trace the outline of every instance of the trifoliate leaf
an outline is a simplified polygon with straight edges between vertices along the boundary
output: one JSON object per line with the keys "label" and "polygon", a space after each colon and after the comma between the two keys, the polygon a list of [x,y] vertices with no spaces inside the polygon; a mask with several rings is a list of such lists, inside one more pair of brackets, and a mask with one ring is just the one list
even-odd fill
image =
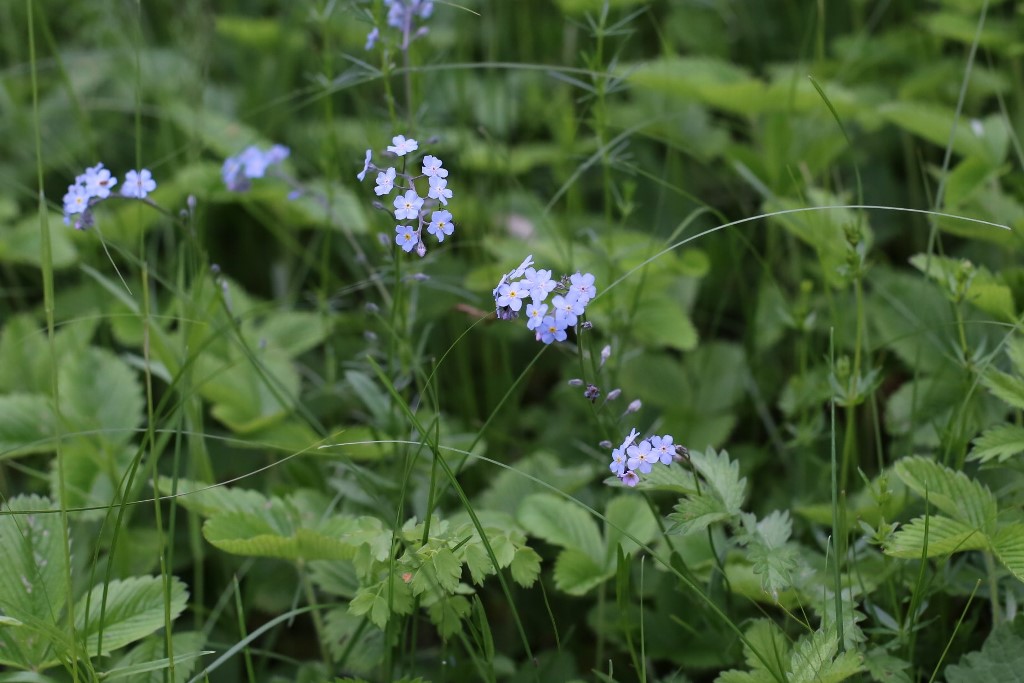
{"label": "trifoliate leaf", "polygon": [[[85,650],[95,654],[102,630],[102,653],[106,654],[147,636],[164,627],[165,613],[164,579],[156,576],[146,576],[110,581],[105,587],[101,584],[94,587],[87,596],[81,598],[75,606],[75,619],[78,636],[85,639]],[[189,595],[184,583],[172,576],[165,607],[173,621],[184,610]],[[105,609],[101,620],[101,607],[106,593]]]}
{"label": "trifoliate leaf", "polygon": [[886,544],[884,550],[887,555],[911,559],[921,557],[927,545],[926,557],[945,557],[953,553],[988,548],[988,538],[985,533],[965,523],[940,515],[931,515],[926,518],[922,516],[903,526],[892,536]]}
{"label": "trifoliate leaf", "polygon": [[994,459],[1001,463],[1024,451],[1024,427],[1008,423],[995,426],[987,430],[973,441],[973,447],[967,459],[984,463]]}
{"label": "trifoliate leaf", "polygon": [[920,496],[928,499],[929,503],[956,520],[987,533],[993,532],[997,514],[997,504],[994,496],[987,487],[961,472],[950,469],[928,458],[914,456],[899,460],[894,468],[900,479]]}
{"label": "trifoliate leaf", "polygon": [[1024,683],[1024,617],[1019,616],[1011,623],[1000,624],[990,633],[980,651],[969,653],[963,656],[958,663],[947,666],[944,673],[947,683],[976,683],[980,681],[1006,683]]}

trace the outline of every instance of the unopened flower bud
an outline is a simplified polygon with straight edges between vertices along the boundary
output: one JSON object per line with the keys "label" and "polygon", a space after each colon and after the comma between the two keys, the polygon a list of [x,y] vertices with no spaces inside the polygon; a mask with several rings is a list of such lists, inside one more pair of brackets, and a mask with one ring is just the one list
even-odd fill
{"label": "unopened flower bud", "polygon": [[370,314],[377,314],[380,310],[378,305],[371,302],[365,303],[365,311]]}
{"label": "unopened flower bud", "polygon": [[610,357],[612,350],[610,345],[606,345],[601,351],[601,358],[600,365],[603,366]]}
{"label": "unopened flower bud", "polygon": [[585,390],[584,394],[585,398],[586,398],[592,402],[595,402],[600,395],[600,389],[596,386],[592,384],[588,384]]}
{"label": "unopened flower bud", "polygon": [[676,445],[675,448],[675,459],[678,463],[689,459],[690,455],[688,450],[685,446],[681,445]]}
{"label": "unopened flower bud", "polygon": [[598,445],[602,448],[607,449],[609,449],[613,447],[613,446],[612,442],[608,440],[601,440]]}
{"label": "unopened flower bud", "polygon": [[375,342],[377,339],[377,334],[372,331],[366,330],[363,334],[364,338],[369,342]]}
{"label": "unopened flower bud", "polygon": [[190,213],[194,213],[196,209],[197,205],[197,200],[195,195],[189,194],[186,199],[186,204],[188,209]]}
{"label": "unopened flower bud", "polygon": [[378,241],[384,248],[390,247],[390,236],[383,233],[378,233],[377,236]]}
{"label": "unopened flower bud", "polygon": [[568,380],[569,386],[575,386],[573,387],[583,386],[584,382],[582,379],[576,378]]}
{"label": "unopened flower bud", "polygon": [[622,393],[620,388],[617,388],[610,391],[607,395],[606,400],[611,401],[616,400]]}
{"label": "unopened flower bud", "polygon": [[215,275],[219,275],[221,271],[221,267],[217,263],[213,263],[210,267],[211,273]]}
{"label": "unopened flower bud", "polygon": [[384,204],[377,200],[372,201],[372,203],[373,209],[389,211],[384,205]]}
{"label": "unopened flower bud", "polygon": [[583,330],[589,330],[593,329],[593,324],[592,322],[588,320],[589,321],[584,321],[581,326],[582,331]]}
{"label": "unopened flower bud", "polygon": [[425,257],[427,250],[425,245],[423,241],[419,241],[416,246],[415,250],[418,256],[421,258]]}
{"label": "unopened flower bud", "polygon": [[638,398],[630,402],[626,409],[626,414],[634,413],[639,411],[642,407],[642,403]]}
{"label": "unopened flower bud", "polygon": [[421,282],[429,280],[430,276],[424,273],[415,273],[410,276],[412,280]]}

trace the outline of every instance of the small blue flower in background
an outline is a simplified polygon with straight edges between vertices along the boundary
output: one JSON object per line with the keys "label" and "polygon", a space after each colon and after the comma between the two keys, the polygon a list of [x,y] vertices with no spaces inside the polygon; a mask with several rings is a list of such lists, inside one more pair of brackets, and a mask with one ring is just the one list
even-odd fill
{"label": "small blue flower in background", "polygon": [[657,454],[661,463],[666,465],[671,463],[675,454],[675,447],[673,443],[673,438],[670,434],[663,436],[654,436],[650,438],[651,450]]}
{"label": "small blue flower in background", "polygon": [[557,295],[552,299],[556,319],[564,321],[567,326],[575,326],[578,320],[578,316],[583,314],[584,310],[584,306],[575,294],[570,293],[565,296]]}
{"label": "small blue flower in background", "polygon": [[428,232],[436,237],[439,242],[443,242],[445,236],[453,234],[454,226],[451,213],[446,210],[432,212],[431,221],[428,226]]}
{"label": "small blue flower in background", "polygon": [[399,225],[395,226],[396,236],[396,243],[406,252],[411,252],[416,246],[419,241],[415,230],[408,226]]}
{"label": "small blue flower in background", "polygon": [[524,298],[528,296],[528,292],[522,286],[520,282],[501,284],[498,290],[497,303],[499,307],[508,308],[517,313],[522,307]]}
{"label": "small blue flower in background", "polygon": [[264,177],[268,168],[283,161],[290,155],[290,149],[284,146],[275,144],[265,152],[256,146],[249,146],[238,155],[225,159],[222,168],[222,177],[228,189],[232,191],[240,192],[248,190],[251,186],[251,180]]}
{"label": "small blue flower in background", "polygon": [[415,190],[408,190],[404,196],[396,197],[394,201],[395,213],[395,218],[401,220],[414,220],[419,218],[419,210],[423,204],[423,199],[418,196]]}
{"label": "small blue flower in background", "polygon": [[624,473],[620,478],[623,484],[629,487],[635,487],[639,482],[639,476],[633,471],[631,470]]}
{"label": "small blue flower in background", "polygon": [[628,459],[627,464],[630,469],[637,470],[643,474],[650,473],[653,464],[657,463],[659,459],[657,452],[653,452],[651,448],[651,444],[647,439],[636,445],[630,446],[627,450]]}
{"label": "small blue flower in background", "polygon": [[386,171],[379,172],[376,179],[376,185],[374,189],[375,193],[380,196],[388,194],[394,189],[394,182],[396,175],[396,171],[393,167],[389,167]]}
{"label": "small blue flower in background", "polygon": [[659,462],[665,465],[671,464],[675,458],[676,447],[673,443],[673,437],[669,435],[651,437],[634,444],[635,439],[639,435],[636,429],[632,429],[630,434],[619,448],[612,450],[612,460],[609,467],[625,486],[634,487],[640,482],[639,474],[649,474],[652,470],[653,465]]}
{"label": "small blue flower in background", "polygon": [[612,451],[612,461],[609,467],[610,471],[614,474],[621,477],[626,472],[626,457],[624,449],[617,448]]}
{"label": "small blue flower in background", "polygon": [[595,279],[593,275],[589,273],[582,274],[578,272],[570,276],[570,291],[577,294],[581,302],[585,305],[596,295],[596,289],[594,286]]}
{"label": "small blue flower in background", "polygon": [[548,294],[554,290],[557,285],[551,278],[552,270],[538,270],[532,267],[525,270],[524,277],[530,290],[530,296],[537,302],[541,302],[545,300]]}
{"label": "small blue flower in background", "polygon": [[371,50],[374,46],[379,37],[379,28],[375,27],[367,34],[364,50]]}
{"label": "small blue flower in background", "polygon": [[363,181],[368,170],[371,165],[372,151],[371,149],[367,149],[365,153],[364,165],[361,171],[357,175],[357,179],[361,182]]}
{"label": "small blue flower in background", "polygon": [[125,197],[132,198],[143,199],[151,192],[155,190],[157,185],[148,169],[141,169],[140,171],[130,170],[126,173],[121,193]]}
{"label": "small blue flower in background", "polygon": [[403,156],[418,149],[418,143],[415,139],[407,138],[403,135],[397,135],[392,138],[392,145],[388,146],[386,150],[398,156]]}
{"label": "small blue flower in background", "polygon": [[89,196],[101,199],[106,199],[110,194],[111,189],[118,183],[117,178],[112,176],[109,170],[105,169],[102,163],[98,163],[95,167],[87,168],[85,174],[76,178],[76,183],[81,179]]}

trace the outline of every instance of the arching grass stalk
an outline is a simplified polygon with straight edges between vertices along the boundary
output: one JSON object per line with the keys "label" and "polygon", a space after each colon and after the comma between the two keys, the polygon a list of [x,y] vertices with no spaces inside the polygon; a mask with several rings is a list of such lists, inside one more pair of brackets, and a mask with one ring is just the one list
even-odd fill
{"label": "arching grass stalk", "polygon": [[26,10],[34,125],[34,131],[40,236],[40,259],[43,277],[44,305],[47,329],[48,350],[50,357],[50,381],[55,421],[54,428],[57,465],[58,493],[62,536],[60,540],[63,552],[65,590],[66,594],[66,618],[70,648],[69,658],[72,679],[75,683],[79,681],[78,661],[79,657],[78,639],[75,626],[74,589],[71,572],[70,534],[67,503],[66,470],[61,431],[62,417],[60,405],[57,353],[55,338],[55,314],[53,260],[48,211],[43,188],[43,161],[40,126],[39,92],[35,43],[34,0],[26,0]]}

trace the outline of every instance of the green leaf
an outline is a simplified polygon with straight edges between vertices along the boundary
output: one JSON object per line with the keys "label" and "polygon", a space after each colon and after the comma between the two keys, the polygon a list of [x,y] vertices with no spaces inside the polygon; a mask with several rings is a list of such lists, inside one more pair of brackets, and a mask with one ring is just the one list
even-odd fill
{"label": "green leaf", "polygon": [[738,535],[738,542],[747,547],[747,559],[753,566],[754,573],[761,577],[762,590],[778,602],[780,593],[792,586],[792,575],[797,567],[798,554],[796,549],[788,544],[791,534],[792,524],[788,511],[775,511],[759,521],[751,513],[742,514],[743,532]]}
{"label": "green leaf", "polygon": [[385,579],[372,585],[360,588],[349,604],[349,612],[358,616],[369,614],[370,621],[383,630],[391,615],[388,605],[388,582],[393,588],[394,594],[390,601],[395,614],[407,614],[411,613],[413,603],[412,590],[402,579],[396,576],[389,581]]}
{"label": "green leaf", "polygon": [[34,453],[45,453],[54,451],[53,437],[56,432],[56,422],[50,398],[40,394],[9,394],[0,396],[0,457],[9,457]]}
{"label": "green leaf", "polygon": [[973,441],[973,447],[968,457],[969,460],[985,463],[994,459],[1001,463],[1005,462],[1020,453],[1024,451],[1024,427],[1012,424],[1001,424],[987,430]]}
{"label": "green leaf", "polygon": [[813,634],[800,639],[792,654],[788,683],[837,683],[857,674],[863,670],[862,656],[859,652],[846,651],[836,656],[838,649],[838,642],[835,632],[819,630]]}
{"label": "green leaf", "polygon": [[440,636],[446,640],[459,632],[462,619],[469,615],[471,608],[469,601],[460,595],[446,597],[428,607],[428,614],[432,623],[436,626]]}
{"label": "green leaf", "polygon": [[511,575],[514,581],[524,587],[529,587],[533,585],[540,573],[541,567],[541,558],[539,554],[531,548],[523,546],[517,549],[516,553],[510,566]]}
{"label": "green leaf", "polygon": [[942,557],[953,553],[987,548],[989,540],[985,533],[977,528],[960,521],[939,515],[927,516],[927,535],[925,517],[919,517],[901,527],[889,540],[884,549],[887,555],[911,559],[921,558],[927,541],[927,557]]}
{"label": "green leaf", "polygon": [[297,522],[283,506],[279,499],[272,499],[271,508],[261,516],[248,512],[223,513],[210,518],[203,524],[203,535],[213,546],[230,553],[249,556],[273,557],[293,561],[306,560],[337,560],[352,559],[358,548],[358,544],[349,542],[345,535],[356,530],[357,521],[353,518],[336,515],[312,528],[297,527]]}
{"label": "green leaf", "polygon": [[612,554],[616,553],[616,546],[621,544],[623,553],[634,554],[640,547],[628,535],[645,544],[654,539],[658,531],[658,524],[649,505],[641,497],[627,494],[616,496],[608,503],[605,513],[606,518],[607,552]]}
{"label": "green leaf", "polygon": [[740,478],[738,463],[730,461],[727,452],[716,453],[712,448],[706,452],[690,451],[691,462],[704,481],[700,488],[700,493],[695,493],[679,501],[669,518],[677,523],[676,529],[680,534],[687,535],[704,529],[711,524],[730,519],[739,514],[745,494],[746,478]]}
{"label": "green leaf", "polygon": [[59,370],[61,413],[69,431],[90,432],[81,438],[89,442],[99,440],[113,448],[118,448],[135,439],[135,431],[141,422],[144,403],[142,387],[136,374],[126,363],[109,351],[93,347],[89,347],[62,361]]}
{"label": "green leaf", "polygon": [[577,549],[571,548],[559,553],[555,565],[554,574],[555,584],[558,589],[571,595],[583,595],[609,578],[614,574],[614,568],[605,567],[597,563],[593,558]]}
{"label": "green leaf", "polygon": [[952,145],[953,151],[964,156],[977,156],[995,164],[1000,163],[1002,159],[989,151],[986,146],[972,131],[970,126],[957,123],[957,115],[953,109],[935,104],[930,104],[915,102],[892,102],[878,108],[878,112],[889,121],[941,148],[945,148],[949,142],[951,132],[955,130]]}
{"label": "green leaf", "polygon": [[176,483],[169,477],[164,476],[159,479],[160,495],[170,495],[173,491],[177,495],[176,503],[205,517],[227,512],[247,512],[258,513],[262,511],[270,504],[270,500],[258,491],[222,485],[212,485],[202,482],[179,478]]}
{"label": "green leaf", "polygon": [[288,355],[282,350],[266,349],[255,355],[260,367],[255,366],[250,359],[243,357],[221,360],[210,354],[200,355],[196,364],[201,396],[215,403],[210,413],[236,433],[245,434],[262,429],[286,416],[291,410],[300,387],[300,378]]}
{"label": "green leaf", "polygon": [[980,651],[965,654],[958,663],[947,666],[944,673],[947,683],[977,683],[983,681],[1005,683],[1024,683],[1024,617],[1018,615],[1012,623],[1004,623],[995,627],[988,636]]}
{"label": "green leaf", "polygon": [[689,351],[696,348],[698,340],[697,331],[684,308],[677,301],[665,296],[643,297],[635,308],[632,331],[636,339],[649,348],[659,347],[667,347],[682,351]]}
{"label": "green leaf", "polygon": [[[164,582],[162,578],[145,576],[110,581],[106,588],[106,608],[102,622],[100,616],[104,592],[103,584],[95,586],[90,593],[79,600],[75,608],[75,622],[79,637],[85,639],[86,651],[95,655],[101,629],[103,634],[102,653],[107,654],[151,634],[164,627],[165,609]],[[172,621],[186,608],[188,592],[184,585],[177,577],[172,577],[166,607]]]}
{"label": "green leaf", "polygon": [[1017,523],[1009,524],[999,530],[992,541],[992,549],[1003,564],[1019,581],[1024,581],[1024,523]]}
{"label": "green leaf", "polygon": [[1012,407],[1018,409],[1024,409],[1024,378],[1006,373],[992,368],[981,377],[981,383],[996,396]]}
{"label": "green leaf", "polygon": [[459,585],[462,573],[462,568],[461,564],[449,548],[443,547],[436,551],[431,559],[431,566],[433,567],[436,578],[442,589],[450,593],[455,592]]}
{"label": "green leaf", "polygon": [[[41,267],[41,237],[39,216],[33,216],[13,226],[4,226],[0,231],[0,262]],[[51,262],[54,268],[61,269],[70,267],[78,261],[78,255],[71,232],[75,232],[65,225],[60,214],[49,213],[47,222],[50,235],[50,246]]]}
{"label": "green leaf", "polygon": [[591,559],[596,566],[604,563],[604,546],[598,526],[590,514],[578,505],[551,494],[535,494],[522,501],[518,513],[518,521],[530,533],[556,546],[579,551]]}
{"label": "green leaf", "polygon": [[[33,495],[13,497],[2,509],[10,514],[0,515],[0,546],[3,550],[3,569],[0,573],[0,612],[23,623],[14,628],[0,626],[0,661],[18,662],[24,668],[30,668],[53,657],[51,646],[56,636],[54,632],[67,598],[65,575],[65,557],[61,542],[64,537],[58,514],[36,514],[30,511],[51,510],[55,507],[49,499]],[[4,659],[20,653],[18,660]]]}
{"label": "green leaf", "polygon": [[994,496],[987,487],[964,474],[941,465],[930,459],[918,455],[897,460],[894,470],[903,482],[920,496],[928,499],[929,503],[953,518],[986,533],[993,532],[997,514],[997,504]]}

